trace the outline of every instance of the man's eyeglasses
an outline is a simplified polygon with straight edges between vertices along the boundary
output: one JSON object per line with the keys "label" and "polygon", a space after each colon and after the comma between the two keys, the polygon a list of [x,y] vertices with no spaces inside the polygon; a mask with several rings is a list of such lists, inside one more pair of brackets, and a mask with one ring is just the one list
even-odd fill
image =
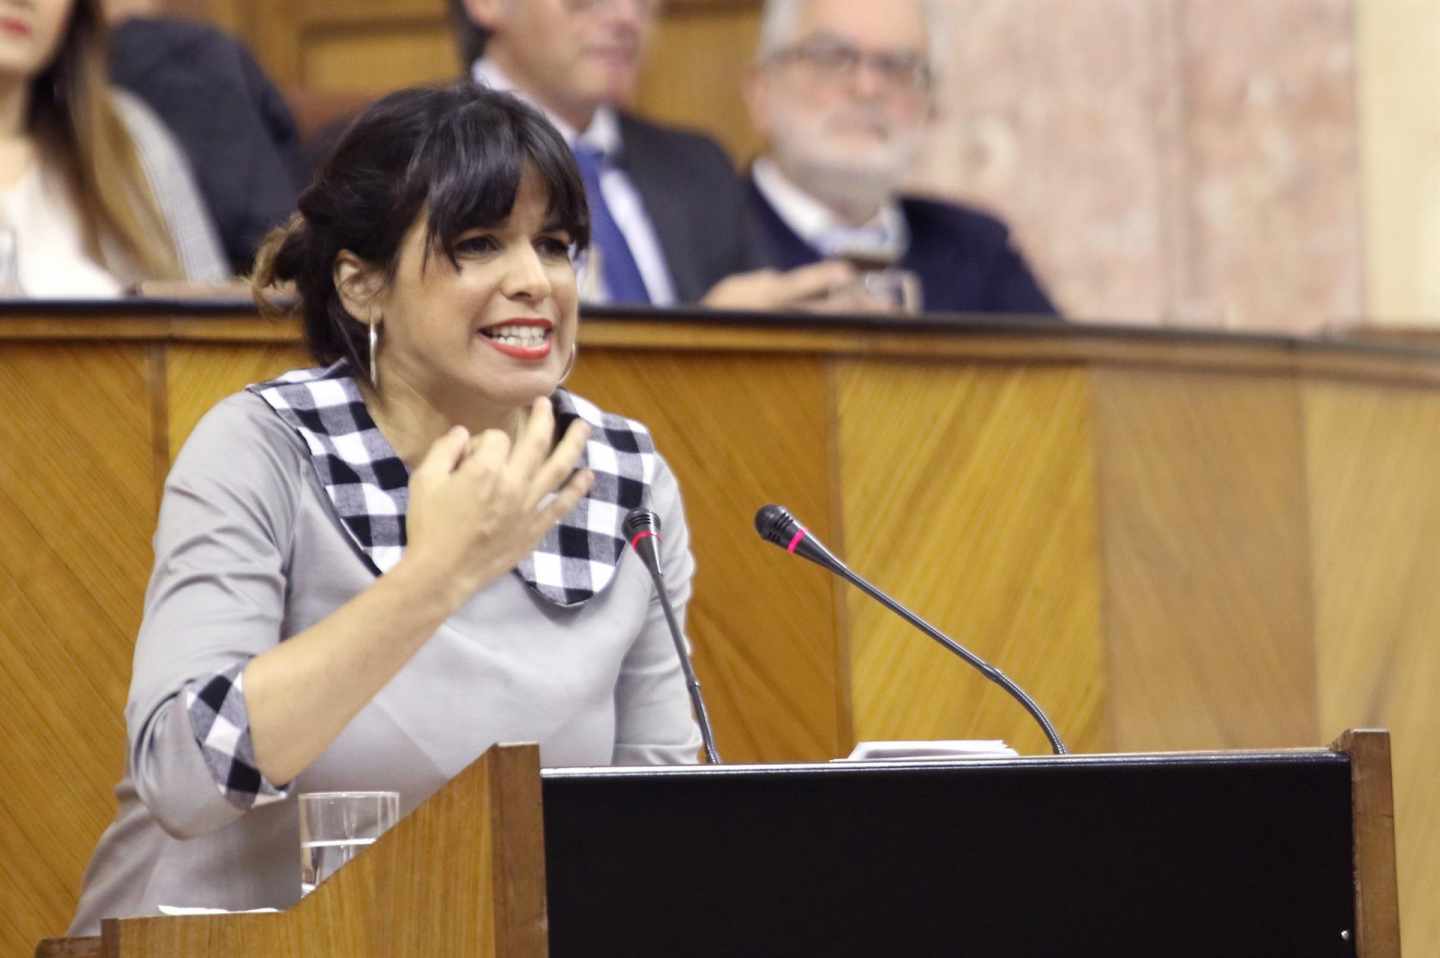
{"label": "man's eyeglasses", "polygon": [[[564,0],[569,12],[579,14],[595,12],[604,9],[609,9],[620,4],[622,0]],[[623,0],[627,3],[631,3],[639,16],[646,17],[657,14],[664,0]]]}
{"label": "man's eyeglasses", "polygon": [[928,90],[933,79],[928,60],[922,55],[914,53],[878,51],[863,51],[845,41],[826,37],[818,37],[778,51],[768,58],[773,62],[800,62],[825,78],[846,79],[855,76],[863,64],[868,65],[874,74],[894,89],[915,92]]}

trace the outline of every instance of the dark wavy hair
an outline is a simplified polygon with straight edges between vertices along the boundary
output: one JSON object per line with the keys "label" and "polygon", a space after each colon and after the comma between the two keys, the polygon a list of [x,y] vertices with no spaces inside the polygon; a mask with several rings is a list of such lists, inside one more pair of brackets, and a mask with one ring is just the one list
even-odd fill
{"label": "dark wavy hair", "polygon": [[[368,376],[367,328],[347,312],[333,283],[335,257],[344,249],[384,271],[387,281],[393,279],[403,238],[422,213],[427,215],[426,254],[441,253],[458,269],[454,244],[465,231],[496,227],[509,218],[526,166],[536,170],[548,193],[547,217],[555,228],[567,231],[577,252],[589,244],[589,216],[582,182],[571,151],[562,136],[539,112],[510,95],[463,83],[440,87],[416,87],[392,93],[366,109],[352,122],[299,200],[299,209],[285,225],[271,232],[259,250],[251,283],[262,312],[301,317],[310,354],[323,365],[347,357]],[[296,296],[288,296],[283,287],[292,284]]]}

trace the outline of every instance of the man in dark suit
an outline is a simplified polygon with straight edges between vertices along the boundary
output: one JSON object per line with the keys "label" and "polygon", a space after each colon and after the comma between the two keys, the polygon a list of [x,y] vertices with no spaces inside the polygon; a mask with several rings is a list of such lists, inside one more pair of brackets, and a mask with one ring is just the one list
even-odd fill
{"label": "man in dark suit", "polygon": [[753,246],[768,265],[788,270],[832,255],[894,265],[918,276],[926,311],[1003,312],[1054,316],[1056,309],[1010,240],[1006,226],[993,216],[955,204],[902,196],[898,191],[910,173],[934,111],[931,44],[937,35],[926,0],[891,0],[885,3],[857,3],[850,0],[768,0],[763,14],[759,55],[745,89],[752,118],[771,146],[753,165],[747,197],[753,216]]}
{"label": "man in dark suit", "polygon": [[844,284],[852,275],[845,263],[829,262],[786,273],[759,267],[748,246],[743,185],[721,147],[705,136],[648,123],[620,109],[633,98],[644,48],[653,28],[658,0],[451,0],[452,19],[464,58],[477,82],[512,91],[542,109],[574,148],[591,202],[593,246],[598,249],[599,269],[591,269],[581,283],[587,300],[661,305],[697,302],[723,308],[780,309]]}
{"label": "man in dark suit", "polygon": [[182,145],[234,272],[241,275],[249,273],[256,250],[268,231],[284,222],[295,208],[301,187],[308,177],[296,125],[285,100],[242,43],[203,21],[162,16],[155,2],[110,2],[106,9],[116,20],[111,33],[111,81],[137,95],[156,112]]}

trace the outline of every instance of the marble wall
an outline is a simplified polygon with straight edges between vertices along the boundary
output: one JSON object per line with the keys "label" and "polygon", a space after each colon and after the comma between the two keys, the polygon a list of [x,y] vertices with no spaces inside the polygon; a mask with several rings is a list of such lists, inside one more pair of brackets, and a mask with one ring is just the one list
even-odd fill
{"label": "marble wall", "polygon": [[1002,214],[1070,317],[1096,320],[1306,332],[1357,319],[1365,310],[1353,0],[1267,0],[1262,5],[1181,0],[941,0],[952,59],[943,66],[943,110],[916,188],[976,203]]}
{"label": "marble wall", "polygon": [[1366,0],[1356,4],[1358,83],[1367,265],[1366,282],[1367,317],[1376,324],[1440,327],[1440,5],[1433,0]]}

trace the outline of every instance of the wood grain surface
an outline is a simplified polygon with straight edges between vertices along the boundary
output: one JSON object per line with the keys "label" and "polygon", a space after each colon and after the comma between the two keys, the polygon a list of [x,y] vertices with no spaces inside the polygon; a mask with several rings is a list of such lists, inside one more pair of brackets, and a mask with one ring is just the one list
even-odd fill
{"label": "wood grain surface", "polygon": [[1333,747],[1350,755],[1351,765],[1357,935],[1357,954],[1363,958],[1398,958],[1401,954],[1401,929],[1399,917],[1390,733],[1381,729],[1358,729],[1345,732]]}
{"label": "wood grain surface", "polygon": [[102,924],[102,939],[108,955],[159,958],[204,955],[217,958],[422,955],[440,958],[541,958],[549,953],[545,901],[545,872],[538,747],[497,745],[291,909],[277,914],[107,919]]}
{"label": "wood grain surface", "polygon": [[[1440,497],[1431,492],[1440,451],[1440,356],[1430,352],[1267,339],[961,326],[912,332],[851,322],[823,326],[776,317],[768,327],[717,316],[660,320],[587,319],[573,388],[604,406],[646,421],[682,484],[698,567],[689,631],[728,760],[828,759],[859,738],[1002,735],[1031,753],[1044,745],[1017,705],[847,586],[759,541],[750,520],[761,502],[784,503],[864,574],[1028,686],[1078,751],[1312,744],[1349,725],[1381,722],[1393,729],[1402,919],[1409,952],[1427,954],[1440,936],[1428,909],[1440,870],[1440,774],[1430,756],[1440,661],[1429,638],[1440,618],[1425,552],[1440,533]],[[294,328],[237,309],[230,317],[119,306],[87,315],[20,313],[0,324],[0,533],[0,775],[0,855],[5,862],[0,953],[25,953],[68,926],[84,864],[112,813],[125,736],[121,716],[146,577],[160,469],[212,401],[305,360]]]}
{"label": "wood grain surface", "polygon": [[1122,751],[1174,748],[1301,746],[1324,737],[1318,726],[1303,435],[1297,386],[1291,377],[1105,370],[1095,374],[1097,447],[1112,725],[1115,746]]}
{"label": "wood grain surface", "polygon": [[[837,410],[841,431],[840,469],[847,564],[1014,679],[1042,705],[1071,749],[1096,752],[1108,747],[1103,724],[1104,668],[1087,375],[1081,368],[964,366],[924,363],[845,361],[836,367]],[[863,740],[1004,738],[1024,753],[1049,751],[1041,730],[1009,695],[863,593],[847,588],[856,738]]]}
{"label": "wood grain surface", "polygon": [[167,349],[165,367],[166,411],[165,436],[171,464],[195,425],[216,402],[250,384],[265,381],[286,370],[316,365],[303,348],[295,344],[253,345],[207,344],[177,344]]}
{"label": "wood grain surface", "polygon": [[1440,912],[1427,904],[1440,901],[1440,786],[1435,743],[1440,740],[1440,709],[1436,692],[1440,666],[1440,644],[1436,640],[1440,611],[1440,590],[1435,586],[1436,544],[1440,542],[1440,498],[1435,491],[1440,469],[1440,393],[1410,388],[1370,389],[1347,384],[1309,383],[1304,391],[1314,565],[1319,712],[1321,722],[1389,727],[1392,731],[1394,802],[1405,952],[1416,956],[1440,951]]}
{"label": "wood grain surface", "polygon": [[139,623],[155,514],[151,421],[144,346],[8,345],[0,362],[0,472],[0,743],[0,855],[4,876],[0,913],[0,954],[27,954],[39,938],[64,931],[78,894],[81,871],[115,808],[111,790],[119,779],[124,757],[123,707],[130,670],[131,639]]}
{"label": "wood grain surface", "polygon": [[33,958],[102,958],[102,945],[99,936],[94,937],[59,939],[45,939],[37,944]]}
{"label": "wood grain surface", "polygon": [[822,537],[831,533],[833,420],[823,363],[813,358],[745,354],[695,357],[679,353],[640,354],[586,349],[570,386],[602,406],[641,420],[651,427],[657,446],[679,479],[697,560],[696,591],[687,626],[721,754],[729,761],[824,761],[848,746],[848,717],[842,698],[844,686],[832,582],[760,540],[753,527],[754,513],[765,502],[781,502],[808,518]]}

